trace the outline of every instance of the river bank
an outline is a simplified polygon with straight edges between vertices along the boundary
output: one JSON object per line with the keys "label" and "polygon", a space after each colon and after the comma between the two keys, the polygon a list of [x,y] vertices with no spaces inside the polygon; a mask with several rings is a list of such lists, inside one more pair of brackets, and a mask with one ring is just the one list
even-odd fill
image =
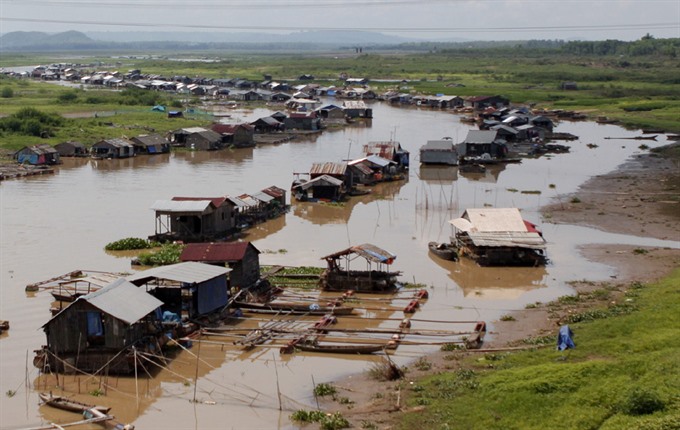
{"label": "river bank", "polygon": [[[581,186],[575,193],[558,197],[557,201],[544,207],[541,212],[546,222],[585,225],[608,232],[651,237],[675,241],[680,240],[680,145],[675,143],[648,154],[636,156],[611,173],[594,177]],[[580,252],[588,259],[614,267],[617,273],[608,281],[591,282],[587,274],[570,282],[576,294],[587,299],[570,302],[537,303],[526,308],[506,315],[498,321],[493,321],[482,351],[505,351],[533,346],[548,337],[555,336],[559,327],[568,315],[620,300],[632,283],[647,283],[663,278],[680,265],[680,250],[668,248],[643,248],[624,245],[591,244],[580,248]],[[380,383],[366,374],[353,375],[335,383],[338,393],[335,399],[325,398],[321,407],[330,412],[339,412],[356,427],[390,429],[399,422],[401,412],[414,411],[405,406],[405,399],[409,390],[402,389],[428,376],[461,368],[459,362],[471,355],[476,356],[479,352],[451,352],[437,351],[408,366],[404,379]],[[597,290],[607,290],[608,295],[589,294]],[[550,342],[544,346],[552,348],[554,344]]]}

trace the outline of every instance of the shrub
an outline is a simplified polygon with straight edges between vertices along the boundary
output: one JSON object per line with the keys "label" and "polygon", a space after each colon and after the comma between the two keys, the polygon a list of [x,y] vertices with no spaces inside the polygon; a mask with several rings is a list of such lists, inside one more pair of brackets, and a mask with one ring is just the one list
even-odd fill
{"label": "shrub", "polygon": [[321,396],[321,397],[329,395],[334,395],[337,393],[337,389],[332,385],[327,383],[320,383],[314,387],[314,395],[317,396]]}
{"label": "shrub", "polygon": [[665,403],[660,398],[657,393],[639,388],[635,388],[630,391],[623,403],[623,410],[629,415],[642,415],[651,414],[657,411],[663,410],[665,407]]}

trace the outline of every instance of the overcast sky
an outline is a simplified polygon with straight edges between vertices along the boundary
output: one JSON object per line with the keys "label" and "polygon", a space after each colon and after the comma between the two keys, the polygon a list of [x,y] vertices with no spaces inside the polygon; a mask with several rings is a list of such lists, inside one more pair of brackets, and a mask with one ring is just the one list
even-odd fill
{"label": "overcast sky", "polygon": [[378,31],[387,34],[432,39],[446,39],[455,38],[477,40],[541,39],[636,40],[648,33],[658,38],[680,37],[680,0],[471,0],[465,1],[457,0],[0,0],[0,34],[15,31],[40,31],[53,33],[70,30],[87,31],[213,31],[233,32],[252,31],[264,32],[273,31],[289,33],[301,30],[333,29]]}

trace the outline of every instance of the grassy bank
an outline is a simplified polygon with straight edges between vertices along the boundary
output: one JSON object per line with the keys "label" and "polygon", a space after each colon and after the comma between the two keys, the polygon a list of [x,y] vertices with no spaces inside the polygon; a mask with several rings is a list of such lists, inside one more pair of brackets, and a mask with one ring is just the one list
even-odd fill
{"label": "grassy bank", "polygon": [[625,429],[680,429],[680,340],[677,335],[680,324],[680,270],[676,270],[669,278],[652,285],[634,283],[617,291],[605,288],[585,296],[565,297],[554,306],[590,299],[600,299],[609,305],[573,313],[566,319],[575,334],[576,349],[561,352],[554,350],[554,338],[543,339],[549,347],[518,353],[498,353],[468,358],[458,370],[431,376],[410,387],[407,402],[418,411],[407,413],[396,428],[410,429],[416,426],[422,429]]}
{"label": "grassy bank", "polygon": [[[173,61],[167,58],[119,58],[100,56],[84,59],[63,54],[58,57],[17,55],[7,56],[0,61],[0,66],[43,64],[58,61],[97,64],[97,70],[120,70],[139,69],[143,72],[171,76],[180,75],[216,78],[241,78],[260,82],[269,74],[275,80],[288,80],[295,84],[302,74],[312,74],[320,85],[343,85],[340,74],[371,79],[369,85],[378,93],[390,90],[414,94],[483,95],[504,95],[513,103],[531,105],[539,108],[577,110],[594,117],[602,115],[617,119],[624,125],[639,128],[659,128],[669,132],[680,132],[680,82],[677,77],[680,60],[670,55],[623,56],[619,55],[575,55],[557,51],[509,48],[467,51],[463,49],[400,54],[379,52],[357,55],[289,54],[210,54],[214,62]],[[171,120],[161,113],[151,112],[151,107],[158,103],[178,110],[198,104],[198,100],[154,91],[113,91],[84,89],[2,77],[0,81],[0,116],[12,115],[28,107],[47,113],[67,115],[67,124],[37,135],[5,131],[0,132],[0,149],[15,150],[30,144],[45,143],[54,144],[73,139],[90,145],[103,138],[136,135],[152,129],[161,132],[189,126],[207,126],[213,118],[194,114],[193,120]],[[176,58],[198,58],[202,53],[174,53]],[[563,90],[560,85],[566,81],[576,82],[577,90]],[[98,118],[93,118],[93,112],[99,112]]]}

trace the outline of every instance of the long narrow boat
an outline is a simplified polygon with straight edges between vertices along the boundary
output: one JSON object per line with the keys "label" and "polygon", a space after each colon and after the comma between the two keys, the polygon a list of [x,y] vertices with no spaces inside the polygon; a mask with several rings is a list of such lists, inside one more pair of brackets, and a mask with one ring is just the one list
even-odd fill
{"label": "long narrow boat", "polygon": [[324,315],[328,314],[337,315],[351,315],[354,309],[353,307],[335,306],[323,306],[294,303],[273,302],[265,303],[256,303],[236,301],[233,306],[246,310],[263,313],[288,313],[293,314]]}
{"label": "long narrow boat", "polygon": [[456,261],[458,258],[458,251],[456,247],[449,243],[439,243],[434,241],[428,243],[428,247],[430,251],[435,255],[445,260]]}
{"label": "long narrow boat", "polygon": [[107,414],[111,408],[106,406],[90,405],[77,401],[61,396],[55,396],[50,393],[39,393],[39,397],[43,403],[52,407],[81,414],[88,410],[94,409],[104,414]]}
{"label": "long narrow boat", "polygon": [[308,352],[331,353],[344,354],[370,354],[382,351],[387,348],[387,345],[364,344],[356,345],[339,345],[313,344],[299,343],[294,346],[297,349]]}

